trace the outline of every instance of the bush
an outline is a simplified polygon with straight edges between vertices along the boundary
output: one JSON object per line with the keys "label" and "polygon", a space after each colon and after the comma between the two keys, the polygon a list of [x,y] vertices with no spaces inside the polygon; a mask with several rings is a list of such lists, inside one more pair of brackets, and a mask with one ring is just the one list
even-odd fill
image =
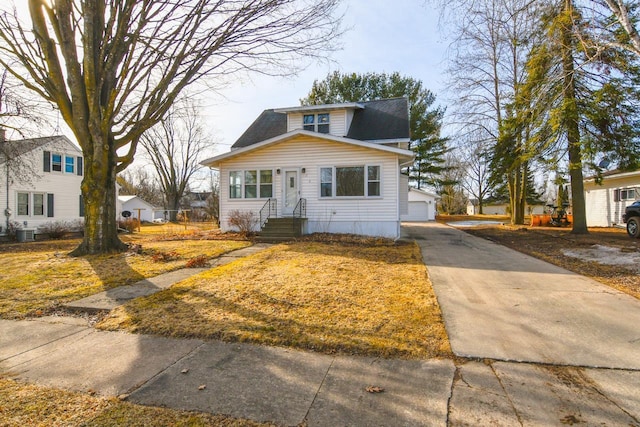
{"label": "bush", "polygon": [[122,220],[118,221],[118,227],[122,229],[126,230],[131,233],[138,230],[140,223],[138,219],[136,218],[129,218]]}
{"label": "bush", "polygon": [[246,236],[254,232],[254,230],[257,226],[259,221],[257,215],[252,211],[233,210],[229,212],[229,217],[228,222],[229,226],[237,228],[240,233]]}
{"label": "bush", "polygon": [[176,251],[173,251],[169,252],[158,252],[152,255],[152,260],[155,262],[168,262],[173,261],[179,259],[179,255]]}
{"label": "bush", "polygon": [[203,255],[199,255],[188,260],[186,264],[187,269],[188,268],[197,268],[206,267],[208,262],[207,256]]}
{"label": "bush", "polygon": [[8,240],[13,241],[17,241],[17,232],[23,228],[22,224],[16,221],[10,221],[7,228],[6,233]]}
{"label": "bush", "polygon": [[63,221],[54,221],[45,223],[38,228],[43,233],[47,234],[49,238],[54,239],[59,239],[63,237],[67,233],[72,231],[72,226],[70,223]]}

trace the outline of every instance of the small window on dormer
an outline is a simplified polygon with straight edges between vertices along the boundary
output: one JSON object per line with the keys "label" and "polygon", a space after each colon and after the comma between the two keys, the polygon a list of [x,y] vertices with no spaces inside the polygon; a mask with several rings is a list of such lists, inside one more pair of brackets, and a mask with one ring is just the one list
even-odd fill
{"label": "small window on dormer", "polygon": [[315,115],[313,114],[308,114],[303,116],[303,129],[309,131],[317,132],[319,133],[328,134],[330,129],[330,117],[329,113],[323,113]]}
{"label": "small window on dormer", "polygon": [[317,127],[317,132],[325,134],[329,134],[329,119],[330,117],[328,113],[323,113],[325,114],[318,114]]}
{"label": "small window on dormer", "polygon": [[309,131],[315,131],[315,115],[311,114],[309,115],[304,115],[303,118],[303,129]]}

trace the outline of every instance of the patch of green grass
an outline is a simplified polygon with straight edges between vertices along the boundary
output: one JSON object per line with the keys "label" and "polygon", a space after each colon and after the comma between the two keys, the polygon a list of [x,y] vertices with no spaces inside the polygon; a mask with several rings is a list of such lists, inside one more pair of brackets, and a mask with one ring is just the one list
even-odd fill
{"label": "patch of green grass", "polygon": [[38,426],[84,426],[107,427],[126,426],[130,427],[165,426],[184,426],[197,427],[201,426],[248,427],[271,426],[271,424],[258,423],[224,416],[136,405],[113,398],[94,397],[84,394],[18,383],[14,381],[0,378],[0,425],[9,427]]}
{"label": "patch of green grass", "polygon": [[[242,241],[210,240],[182,240],[162,241],[150,239],[137,241],[143,248],[142,254],[127,253],[71,257],[66,254],[80,242],[76,240],[38,242],[4,246],[0,252],[0,318],[20,318],[27,315],[45,313],[62,303],[78,299],[115,287],[133,283],[140,280],[184,267],[190,258],[201,255],[213,258],[229,251],[247,246],[250,242]],[[154,262],[152,258],[155,253],[174,251],[178,254],[178,259],[168,262]]]}
{"label": "patch of green grass", "polygon": [[137,299],[113,311],[97,327],[113,330],[118,329],[169,336],[207,338],[291,347],[321,352],[411,358],[449,357],[451,353],[439,308],[417,245],[379,242],[371,245],[304,241],[295,243],[278,245],[255,255],[209,271],[179,283],[169,289],[148,297]]}

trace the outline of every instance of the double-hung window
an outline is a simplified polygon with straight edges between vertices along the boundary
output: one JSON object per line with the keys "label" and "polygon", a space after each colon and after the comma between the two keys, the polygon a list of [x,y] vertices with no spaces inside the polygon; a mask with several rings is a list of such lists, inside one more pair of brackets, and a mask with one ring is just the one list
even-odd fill
{"label": "double-hung window", "polygon": [[303,116],[303,129],[306,130],[326,134],[328,134],[330,129],[330,113],[321,113],[319,114],[307,114]]}
{"label": "double-hung window", "polygon": [[58,172],[62,172],[62,155],[60,154],[53,153],[51,156],[51,170],[54,171]]}
{"label": "double-hung window", "polygon": [[65,173],[70,173],[74,174],[75,172],[75,157],[71,156],[65,156]]}
{"label": "double-hung window", "polygon": [[640,196],[640,188],[624,188],[622,189],[618,189],[614,190],[614,201],[634,200]]}
{"label": "double-hung window", "polygon": [[365,166],[327,167],[320,168],[320,198],[343,197],[379,197],[381,194],[381,167],[377,165],[369,165]]}
{"label": "double-hung window", "polygon": [[273,170],[256,170],[230,171],[229,180],[229,197],[232,199],[243,199],[268,198],[273,197]]}
{"label": "double-hung window", "polygon": [[34,193],[33,196],[33,216],[44,216],[45,214],[45,195],[42,193]]}
{"label": "double-hung window", "polygon": [[17,216],[28,216],[30,209],[30,194],[28,193],[19,192],[17,195]]}

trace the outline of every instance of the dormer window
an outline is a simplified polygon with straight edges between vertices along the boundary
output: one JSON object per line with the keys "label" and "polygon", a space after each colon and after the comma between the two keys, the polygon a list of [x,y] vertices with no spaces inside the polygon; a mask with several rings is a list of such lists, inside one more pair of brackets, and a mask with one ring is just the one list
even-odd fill
{"label": "dormer window", "polygon": [[330,117],[329,113],[322,113],[318,114],[305,114],[303,117],[303,128],[304,130],[316,132],[325,134],[329,134]]}

